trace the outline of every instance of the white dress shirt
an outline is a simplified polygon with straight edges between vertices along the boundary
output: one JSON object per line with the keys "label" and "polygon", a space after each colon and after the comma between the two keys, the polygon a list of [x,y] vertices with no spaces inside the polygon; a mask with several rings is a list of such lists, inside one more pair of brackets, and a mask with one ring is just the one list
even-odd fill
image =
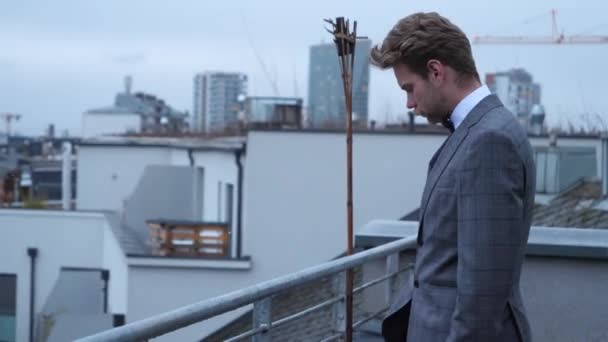
{"label": "white dress shirt", "polygon": [[461,124],[472,109],[480,102],[486,97],[491,94],[489,88],[485,85],[483,85],[478,88],[462,99],[454,109],[450,117],[455,129]]}

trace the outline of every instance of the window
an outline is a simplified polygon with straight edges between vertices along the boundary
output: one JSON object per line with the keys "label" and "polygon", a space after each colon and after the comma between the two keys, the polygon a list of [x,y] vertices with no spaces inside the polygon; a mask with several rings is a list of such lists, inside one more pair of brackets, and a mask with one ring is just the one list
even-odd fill
{"label": "window", "polygon": [[12,342],[16,341],[16,275],[12,274],[0,274],[0,341],[5,342]]}
{"label": "window", "polygon": [[536,191],[539,193],[545,193],[546,191],[545,181],[546,163],[546,155],[547,155],[545,151],[537,151],[535,155],[536,157]]}
{"label": "window", "polygon": [[233,184],[226,184],[226,204],[225,221],[229,223],[230,224],[233,220],[233,192],[234,188]]}

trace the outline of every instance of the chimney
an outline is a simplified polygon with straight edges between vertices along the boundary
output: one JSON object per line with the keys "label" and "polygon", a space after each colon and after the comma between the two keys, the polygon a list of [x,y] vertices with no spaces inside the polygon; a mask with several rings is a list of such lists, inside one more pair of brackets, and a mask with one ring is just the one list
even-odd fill
{"label": "chimney", "polygon": [[132,78],[130,75],[126,75],[124,80],[125,90],[125,94],[130,95],[131,93],[132,82]]}
{"label": "chimney", "polygon": [[70,142],[63,142],[62,177],[62,206],[63,210],[71,210],[72,190],[71,174],[72,168],[72,147]]}
{"label": "chimney", "polygon": [[52,139],[55,137],[55,128],[54,124],[49,124],[48,131],[48,137]]}

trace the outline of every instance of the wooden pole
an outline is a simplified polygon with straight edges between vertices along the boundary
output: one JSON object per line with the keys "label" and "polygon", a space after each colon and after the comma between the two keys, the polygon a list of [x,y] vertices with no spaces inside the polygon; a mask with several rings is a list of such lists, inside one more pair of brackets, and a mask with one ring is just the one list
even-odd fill
{"label": "wooden pole", "polygon": [[[353,71],[355,58],[356,34],[356,20],[351,34],[348,21],[342,17],[338,17],[335,22],[329,20],[325,20],[333,26],[333,31],[328,31],[334,35],[343,83],[345,101],[346,117],[346,148],[347,156],[346,160],[347,198],[346,202],[347,210],[347,255],[353,255],[353,157],[352,98]],[[346,308],[345,327],[345,341],[352,342],[353,330],[353,291],[354,273],[352,269],[347,269],[346,278],[345,304]]]}

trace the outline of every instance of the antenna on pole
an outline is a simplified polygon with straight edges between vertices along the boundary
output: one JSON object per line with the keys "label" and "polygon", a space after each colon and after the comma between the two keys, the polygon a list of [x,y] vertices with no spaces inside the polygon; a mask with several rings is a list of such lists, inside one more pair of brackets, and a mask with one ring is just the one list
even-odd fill
{"label": "antenna on pole", "polygon": [[[352,255],[353,251],[353,187],[352,164],[352,96],[353,74],[355,55],[356,40],[365,38],[356,36],[357,21],[354,21],[352,34],[350,31],[349,20],[345,20],[344,17],[336,17],[335,22],[330,19],[324,20],[331,25],[332,29],[326,30],[333,35],[337,50],[337,53],[342,76],[345,99],[346,116],[347,170],[347,255]],[[345,341],[352,342],[353,312],[353,269],[348,269],[346,273],[346,308]]]}

